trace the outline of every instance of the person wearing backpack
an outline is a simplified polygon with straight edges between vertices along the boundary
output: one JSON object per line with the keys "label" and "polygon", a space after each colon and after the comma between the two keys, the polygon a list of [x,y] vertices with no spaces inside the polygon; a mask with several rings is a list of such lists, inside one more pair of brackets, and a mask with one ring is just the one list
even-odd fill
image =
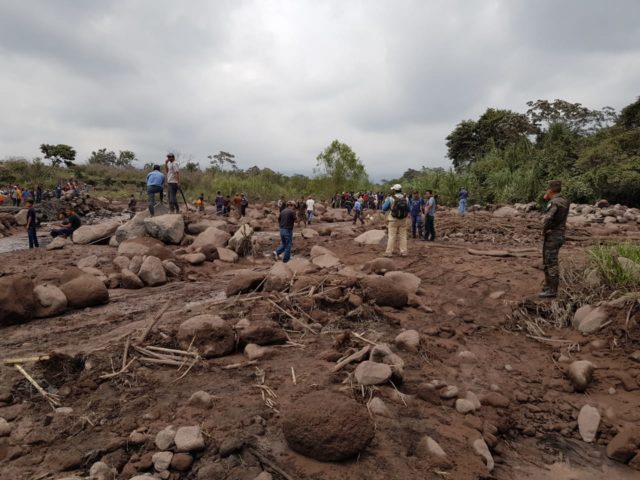
{"label": "person wearing backpack", "polygon": [[393,193],[383,202],[382,211],[388,213],[388,238],[387,247],[385,253],[385,257],[392,257],[396,242],[398,238],[400,256],[407,256],[407,224],[406,219],[409,214],[409,208],[408,201],[402,193],[402,186],[396,183],[391,189]]}
{"label": "person wearing backpack", "polygon": [[436,236],[435,227],[435,218],[437,207],[437,203],[436,199],[431,190],[427,190],[425,193],[425,232],[424,241],[434,241]]}

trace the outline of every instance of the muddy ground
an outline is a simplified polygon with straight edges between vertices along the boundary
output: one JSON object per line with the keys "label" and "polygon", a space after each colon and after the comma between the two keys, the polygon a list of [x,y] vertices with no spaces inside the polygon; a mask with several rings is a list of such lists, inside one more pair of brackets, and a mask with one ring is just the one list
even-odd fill
{"label": "muddy ground", "polygon": [[[410,240],[408,257],[395,259],[398,268],[421,277],[421,298],[427,307],[382,308],[363,319],[350,320],[330,313],[339,307],[324,304],[323,329],[319,334],[287,327],[290,343],[271,349],[271,357],[228,370],[222,366],[248,361],[241,353],[205,361],[189,370],[134,363],[122,374],[103,380],[100,376],[120,370],[126,337],[136,338],[169,299],[169,309],[145,343],[175,349],[174,333],[181,321],[201,313],[215,313],[233,324],[242,319],[274,318],[287,326],[287,316],[271,305],[250,298],[270,295],[286,308],[292,301],[284,294],[255,293],[224,300],[224,289],[238,268],[269,269],[274,262],[268,255],[276,241],[236,264],[209,263],[187,268],[179,279],[161,287],[136,290],[110,290],[110,304],[1,329],[0,348],[2,359],[56,353],[49,361],[23,365],[49,392],[57,394],[68,413],[56,413],[13,366],[0,366],[0,415],[14,425],[10,436],[0,438],[0,479],[37,479],[86,478],[91,465],[99,459],[118,469],[118,478],[127,479],[146,471],[143,465],[156,450],[153,437],[166,426],[201,425],[208,448],[197,455],[189,472],[172,472],[174,479],[254,479],[264,469],[277,478],[330,480],[349,479],[638,479],[638,471],[608,459],[603,450],[618,428],[640,423],[640,365],[628,357],[640,345],[623,334],[616,321],[589,337],[569,328],[555,329],[547,326],[536,336],[513,316],[525,299],[535,302],[542,283],[539,217],[497,219],[487,216],[460,218],[444,213],[438,220],[439,233],[448,237],[431,243]],[[381,397],[390,411],[390,417],[374,415],[375,437],[370,446],[355,459],[339,463],[323,463],[301,456],[288,448],[281,429],[282,416],[304,393],[319,389],[341,392],[364,404],[372,397]],[[343,332],[355,332],[374,342],[392,343],[402,329],[416,329],[423,339],[418,352],[396,351],[405,362],[403,384],[361,388],[351,380],[352,365],[334,374],[334,361],[323,360],[328,350],[358,349],[367,343]],[[105,263],[117,253],[109,246],[74,246],[56,251],[17,251],[0,255],[3,273],[40,273],[44,268],[71,266],[80,258],[96,253]],[[437,406],[416,397],[419,384],[437,379],[479,395],[497,390],[511,400],[507,409],[484,405],[473,414],[461,415],[450,399]],[[307,256],[313,244],[332,249],[344,265],[360,269],[365,262],[382,256],[383,246],[360,246],[350,237],[295,238],[295,256]],[[574,393],[564,371],[569,360],[589,359],[599,367],[586,393]],[[577,430],[577,414],[585,403],[597,407],[603,417],[595,443],[584,443]],[[435,466],[415,453],[418,441],[426,434],[437,440],[449,457],[449,466]],[[469,444],[480,432],[495,436],[492,454],[496,464],[491,473]],[[563,264],[584,262],[585,242],[568,242],[560,254]],[[214,397],[213,407],[205,410],[188,405],[189,396],[202,389]],[[468,254],[468,249],[515,248],[516,256],[498,257]],[[220,446],[235,440],[242,447],[221,459]],[[467,349],[475,354],[475,362],[462,363],[456,354]],[[259,384],[267,385],[275,394],[267,406]],[[129,440],[135,430],[146,436],[142,443]],[[620,379],[619,371],[627,372],[626,382]],[[323,405],[308,405],[309,409],[323,409]]]}

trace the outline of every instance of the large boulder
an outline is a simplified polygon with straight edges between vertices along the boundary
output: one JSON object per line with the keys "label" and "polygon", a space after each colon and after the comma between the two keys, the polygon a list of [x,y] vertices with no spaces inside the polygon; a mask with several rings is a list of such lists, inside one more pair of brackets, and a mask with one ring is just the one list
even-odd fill
{"label": "large boulder", "polygon": [[381,245],[385,244],[387,235],[385,230],[370,230],[363,233],[354,239],[355,242],[364,245]]}
{"label": "large boulder", "polygon": [[316,230],[309,228],[303,228],[301,232],[302,237],[306,239],[310,239],[315,238],[319,236],[319,234]]}
{"label": "large boulder", "polygon": [[242,345],[254,344],[262,346],[276,344],[284,344],[288,339],[286,334],[282,327],[276,322],[268,320],[263,320],[261,321],[253,322],[248,326],[242,329],[239,333],[239,340]]}
{"label": "large boulder", "polygon": [[27,217],[28,209],[22,209],[18,212],[14,216],[15,221],[18,226],[26,226],[27,222]]}
{"label": "large boulder", "polygon": [[210,245],[217,247],[224,247],[227,242],[230,238],[230,234],[224,231],[214,227],[209,227],[203,232],[197,236],[192,245],[193,249]]}
{"label": "large boulder", "polygon": [[340,260],[336,257],[332,255],[328,254],[325,254],[314,257],[312,260],[312,263],[317,266],[321,268],[332,268],[337,266],[340,264]]}
{"label": "large boulder", "polygon": [[493,216],[499,218],[505,218],[514,217],[518,215],[519,215],[519,213],[517,209],[509,206],[505,206],[497,209],[493,212]]}
{"label": "large boulder", "polygon": [[618,256],[616,260],[618,264],[624,272],[630,276],[640,280],[640,264],[630,259],[623,256]]}
{"label": "large boulder", "polygon": [[136,238],[120,243],[118,249],[118,255],[122,255],[131,258],[137,256],[153,256],[165,260],[173,257],[173,253],[160,241],[156,239],[147,237],[143,237],[141,238]]}
{"label": "large boulder", "polygon": [[407,305],[408,301],[408,292],[394,281],[393,279],[385,276],[369,275],[361,279],[360,281],[367,299],[374,301],[378,306],[389,306],[397,308],[401,308]]}
{"label": "large boulder", "polygon": [[73,243],[78,244],[85,245],[108,239],[115,233],[120,224],[117,222],[107,222],[93,225],[84,225],[78,228],[73,234]]}
{"label": "large boulder", "polygon": [[227,223],[222,220],[216,220],[202,219],[197,222],[191,223],[187,226],[187,233],[194,235],[198,235],[206,230],[207,228],[212,227],[222,230],[227,229]]}
{"label": "large boulder", "polygon": [[385,272],[384,276],[393,280],[397,285],[409,294],[415,294],[420,286],[422,280],[417,276],[409,272],[397,271]]}
{"label": "large boulder", "polygon": [[120,281],[122,288],[127,289],[139,289],[144,287],[143,281],[134,273],[130,270],[126,268],[121,270],[121,276]]}
{"label": "large boulder", "polygon": [[264,288],[265,291],[282,291],[288,287],[293,277],[293,271],[288,267],[286,263],[280,262],[276,262],[269,271],[266,277]]}
{"label": "large boulder", "polygon": [[131,219],[124,224],[118,227],[115,233],[115,240],[119,243],[135,238],[143,237],[147,235],[147,233],[144,220],[150,216],[149,210],[145,210],[138,213]]}
{"label": "large boulder", "polygon": [[35,318],[43,318],[58,315],[65,311],[67,307],[67,299],[63,291],[55,285],[43,284],[35,287],[33,292],[35,300]]}
{"label": "large boulder", "polygon": [[109,302],[109,294],[104,282],[97,277],[83,272],[60,286],[60,288],[66,297],[69,306],[75,308],[82,308],[105,304]]}
{"label": "large boulder", "polygon": [[156,238],[166,244],[179,244],[182,240],[184,236],[184,221],[182,215],[176,214],[166,214],[168,215],[163,215],[146,218],[144,220],[144,225],[147,233],[152,237]]}
{"label": "large boulder", "polygon": [[367,273],[373,273],[382,275],[386,273],[386,272],[395,271],[397,268],[396,262],[390,258],[383,257],[374,259],[365,263],[363,267],[363,271]]}
{"label": "large boulder", "polygon": [[143,281],[145,285],[154,286],[164,285],[167,281],[166,273],[162,262],[159,258],[152,256],[147,256],[143,262],[138,273],[138,277]]}
{"label": "large boulder", "polygon": [[226,355],[233,352],[235,348],[235,335],[233,329],[222,319],[219,316],[206,314],[193,317],[183,322],[178,329],[177,338],[182,348],[188,349],[190,345],[197,349],[200,354],[203,358],[212,358]]}
{"label": "large boulder", "polygon": [[[218,247],[216,249],[219,260],[226,263],[236,263],[239,259],[239,255],[234,251],[227,248],[222,247]],[[208,247],[201,247],[199,250],[203,248],[210,248]]]}
{"label": "large boulder", "polygon": [[294,402],[284,411],[283,432],[288,445],[295,451],[301,454],[320,461],[331,462],[345,460],[355,456],[367,447],[373,438],[375,433],[373,423],[365,408],[350,398],[327,391],[318,391],[304,396]]}
{"label": "large boulder", "polygon": [[248,224],[245,223],[240,225],[238,229],[228,242],[228,248],[234,251],[240,256],[244,256],[251,252],[252,248],[252,236],[254,232],[253,228]]}
{"label": "large boulder", "polygon": [[335,256],[335,253],[328,249],[324,247],[318,245],[314,245],[311,249],[310,254],[310,256],[312,259],[319,256],[324,255],[328,255]]}
{"label": "large boulder", "polygon": [[34,285],[32,280],[25,275],[21,274],[0,277],[0,326],[24,322],[30,320],[33,316],[36,309],[36,303],[34,295]]}
{"label": "large boulder", "polygon": [[259,287],[261,283],[265,280],[266,274],[263,272],[258,272],[251,270],[238,270],[228,284],[225,290],[226,295],[230,297],[239,293],[246,293],[254,290]]}
{"label": "large boulder", "polygon": [[74,245],[73,244],[73,242],[66,238],[62,237],[56,237],[46,246],[46,250],[50,251],[53,250],[57,250],[62,249],[66,246]]}
{"label": "large boulder", "polygon": [[291,259],[286,265],[292,272],[298,276],[309,272],[315,269],[307,259],[303,257],[296,257]]}

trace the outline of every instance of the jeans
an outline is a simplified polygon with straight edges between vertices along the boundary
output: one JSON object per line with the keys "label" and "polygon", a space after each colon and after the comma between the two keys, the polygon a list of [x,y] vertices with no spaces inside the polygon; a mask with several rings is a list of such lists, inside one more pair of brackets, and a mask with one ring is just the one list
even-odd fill
{"label": "jeans", "polygon": [[159,192],[162,201],[162,196],[163,188],[162,186],[154,185],[149,185],[147,188],[147,193],[148,209],[152,217],[155,213],[154,207],[155,201],[155,194]]}
{"label": "jeans", "polygon": [[435,223],[435,217],[430,215],[426,215],[425,222],[425,235],[424,239],[427,240],[434,241],[436,234],[434,221]]}
{"label": "jeans", "polygon": [[177,198],[177,194],[179,186],[177,183],[168,183],[168,197],[169,209],[170,213],[179,213],[179,208]]}
{"label": "jeans", "polygon": [[281,243],[276,250],[277,255],[284,253],[283,260],[284,263],[286,263],[290,260],[292,246],[293,236],[293,230],[291,229],[280,228],[280,235]]}
{"label": "jeans", "polygon": [[422,230],[423,226],[422,217],[421,213],[416,215],[411,215],[411,219],[412,237],[416,239],[416,234],[417,232],[419,238],[422,238],[423,234]]}
{"label": "jeans", "polygon": [[357,220],[361,220],[359,221],[363,224],[365,223],[362,217],[362,210],[355,210],[353,224],[355,225]]}
{"label": "jeans", "polygon": [[307,222],[310,224],[313,218],[313,211],[311,210],[307,210],[306,215],[307,213]]}
{"label": "jeans", "polygon": [[467,199],[460,199],[459,202],[459,212],[461,216],[463,216],[465,215]]}
{"label": "jeans", "polygon": [[34,227],[30,227],[27,229],[28,235],[29,244],[29,248],[38,248],[39,246],[35,225]]}
{"label": "jeans", "polygon": [[73,233],[74,230],[72,228],[68,227],[69,228],[64,228],[56,229],[51,232],[51,237],[55,238],[59,236],[70,237],[72,237]]}

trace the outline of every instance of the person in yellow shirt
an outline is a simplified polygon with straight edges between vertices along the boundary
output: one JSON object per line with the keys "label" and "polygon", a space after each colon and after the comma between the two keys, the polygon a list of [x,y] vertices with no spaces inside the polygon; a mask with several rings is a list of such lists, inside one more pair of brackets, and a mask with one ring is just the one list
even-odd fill
{"label": "person in yellow shirt", "polygon": [[196,199],[195,203],[196,209],[199,212],[204,212],[204,196],[203,194],[199,194],[201,195]]}

